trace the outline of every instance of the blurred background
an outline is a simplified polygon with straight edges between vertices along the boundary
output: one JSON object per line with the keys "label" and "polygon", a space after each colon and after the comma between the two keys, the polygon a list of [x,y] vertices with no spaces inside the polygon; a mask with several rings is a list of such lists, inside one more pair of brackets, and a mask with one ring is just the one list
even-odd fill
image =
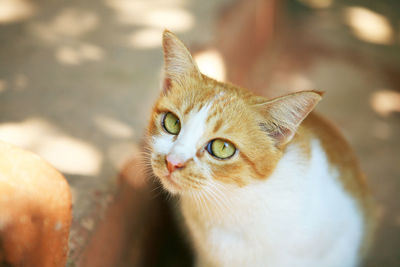
{"label": "blurred background", "polygon": [[161,34],[165,28],[175,32],[193,52],[201,70],[212,77],[233,82],[260,94],[271,97],[294,91],[314,89],[327,91],[317,109],[339,127],[356,151],[376,199],[380,222],[373,248],[365,266],[400,266],[400,141],[400,2],[396,0],[216,0],[203,1],[189,0],[0,0],[0,139],[35,152],[51,163],[65,175],[71,187],[73,198],[73,218],[68,266],[189,266],[191,261],[189,246],[177,228],[163,194],[154,189],[141,169],[139,162],[142,138],[153,103],[158,94],[162,67]]}

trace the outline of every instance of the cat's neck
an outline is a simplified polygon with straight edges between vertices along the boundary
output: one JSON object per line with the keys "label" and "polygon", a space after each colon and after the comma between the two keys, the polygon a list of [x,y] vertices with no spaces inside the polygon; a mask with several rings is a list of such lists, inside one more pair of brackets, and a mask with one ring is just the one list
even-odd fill
{"label": "cat's neck", "polygon": [[[312,200],[311,196],[322,196],[330,187],[331,183],[337,183],[336,187],[344,189],[343,194],[348,194],[355,199],[359,207],[366,205],[362,200],[366,189],[363,178],[359,173],[358,164],[351,150],[347,144],[334,128],[315,114],[310,114],[298,131],[295,137],[287,146],[275,169],[269,176],[262,179],[251,179],[252,183],[240,188],[234,186],[230,187],[226,185],[216,185],[214,190],[213,197],[205,197],[211,195],[205,191],[194,197],[189,195],[181,197],[181,205],[184,215],[195,218],[205,223],[212,222],[222,223],[224,221],[243,220],[243,216],[257,216],[257,210],[267,210],[281,214],[287,207],[288,212],[293,209],[293,204],[299,204],[302,200],[305,207],[309,207],[309,203],[304,203]],[[339,175],[344,170],[350,178]]]}
{"label": "cat's neck", "polygon": [[[264,179],[257,180],[241,188],[227,188],[219,195],[224,195],[224,200],[216,197],[198,201],[189,195],[181,197],[181,206],[186,224],[200,254],[203,254],[212,259],[216,250],[222,258],[227,257],[225,251],[233,254],[233,260],[227,266],[243,258],[248,259],[249,252],[261,253],[275,266],[273,258],[284,250],[291,251],[302,251],[317,239],[319,245],[311,251],[317,256],[324,254],[332,249],[332,242],[339,233],[346,238],[345,245],[346,250],[353,247],[357,249],[362,239],[362,234],[364,230],[361,207],[352,192],[348,191],[340,178],[343,167],[339,161],[332,161],[332,155],[328,154],[321,139],[316,135],[310,134],[308,138],[299,136],[287,146],[274,171]],[[293,266],[297,264],[298,258],[285,266]],[[265,261],[252,264],[252,266],[263,266]],[[309,262],[304,263],[300,266],[311,266],[316,265]],[[337,217],[346,218],[346,227],[342,227],[345,222]],[[232,252],[232,243],[239,248]],[[342,266],[335,263],[326,266]],[[306,134],[306,129],[299,134]],[[351,262],[358,261],[352,257]],[[245,262],[240,266],[247,266]],[[241,254],[244,250],[247,254]]]}
{"label": "cat's neck", "polygon": [[[289,145],[274,171],[270,176],[260,180],[253,179],[252,183],[240,188],[234,186],[230,187],[222,184],[216,184],[213,192],[203,192],[196,195],[185,195],[181,196],[181,207],[185,217],[191,217],[194,221],[201,222],[205,224],[224,224],[225,222],[240,221],[246,220],[246,217],[253,219],[259,211],[267,209],[273,211],[278,207],[283,207],[284,203],[276,203],[280,201],[285,202],[299,197],[306,191],[317,189],[309,185],[303,179],[308,173],[313,172],[313,168],[322,168],[329,169],[324,153],[321,149],[319,142],[316,140],[314,145],[316,154],[314,158],[308,158],[304,149],[300,143],[294,143]],[[318,159],[324,161],[319,163],[311,161]],[[288,210],[293,205],[288,203]]]}
{"label": "cat's neck", "polygon": [[[358,214],[362,213],[355,199],[348,195],[339,181],[339,170],[330,164],[319,140],[314,138],[311,143],[310,158],[305,156],[305,151],[299,143],[294,143],[288,146],[285,153],[274,171],[268,178],[235,190],[227,192],[224,198],[210,198],[206,200],[199,200],[189,196],[182,196],[181,201],[181,208],[187,225],[193,234],[207,235],[218,229],[234,233],[240,229],[246,229],[245,239],[258,239],[261,234],[267,239],[278,232],[284,236],[286,230],[293,226],[293,222],[297,222],[296,227],[309,226],[309,217],[304,214],[310,214],[314,223],[319,226],[323,226],[326,219],[334,221],[337,214],[345,214],[351,218],[356,217],[355,222],[361,224]],[[324,207],[330,207],[329,211]],[[305,230],[299,228],[300,232]]]}
{"label": "cat's neck", "polygon": [[234,215],[237,210],[237,205],[238,201],[237,199],[239,196],[236,188],[228,188],[217,188],[217,193],[209,192],[203,192],[195,194],[191,194],[183,195],[180,198],[181,208],[184,214],[197,219],[195,220],[202,221],[212,223],[218,222]]}

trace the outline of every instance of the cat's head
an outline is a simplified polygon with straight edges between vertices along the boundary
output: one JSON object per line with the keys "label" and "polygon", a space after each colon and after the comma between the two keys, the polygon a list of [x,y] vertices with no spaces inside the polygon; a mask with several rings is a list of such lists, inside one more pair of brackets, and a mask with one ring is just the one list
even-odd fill
{"label": "cat's head", "polygon": [[321,93],[313,91],[304,91],[269,100],[253,95],[249,91],[229,84],[216,81],[202,74],[188,51],[181,41],[170,32],[164,31],[163,44],[165,64],[165,74],[162,91],[154,107],[148,130],[148,137],[151,154],[151,164],[155,175],[159,177],[164,187],[172,193],[182,194],[208,190],[216,184],[224,184],[242,188],[253,181],[267,178],[274,169],[281,156],[286,144],[292,139],[298,126],[321,98]]}

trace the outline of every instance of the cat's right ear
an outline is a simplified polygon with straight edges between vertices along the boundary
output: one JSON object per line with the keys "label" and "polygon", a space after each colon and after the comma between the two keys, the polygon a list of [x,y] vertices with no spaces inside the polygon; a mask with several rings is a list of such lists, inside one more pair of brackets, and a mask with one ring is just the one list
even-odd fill
{"label": "cat's right ear", "polygon": [[201,74],[197,66],[190,53],[183,43],[171,32],[166,29],[163,34],[163,42],[162,42],[164,54],[164,70],[165,74],[163,86],[163,90],[166,91],[169,89],[173,81],[180,83],[181,82],[189,77],[192,77],[201,79]]}
{"label": "cat's right ear", "polygon": [[272,138],[277,146],[283,145],[289,142],[293,137],[299,125],[314,108],[321,99],[323,92],[317,91],[301,91],[299,92],[293,93],[270,100],[269,100],[264,103],[260,103],[255,105],[264,119],[264,121],[259,123],[260,128]]}

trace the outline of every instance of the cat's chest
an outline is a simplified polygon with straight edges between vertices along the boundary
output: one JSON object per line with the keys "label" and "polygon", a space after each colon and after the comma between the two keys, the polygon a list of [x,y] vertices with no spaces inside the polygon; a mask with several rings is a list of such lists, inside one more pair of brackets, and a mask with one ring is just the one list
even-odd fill
{"label": "cat's chest", "polygon": [[[246,195],[239,198],[237,203],[234,199],[230,211],[217,215],[218,219],[209,218],[202,221],[187,215],[188,225],[195,240],[205,247],[212,250],[216,253],[224,254],[226,251],[230,251],[232,255],[236,255],[240,258],[243,253],[254,253],[262,251],[266,253],[274,251],[278,247],[282,247],[286,246],[287,239],[282,237],[286,235],[291,235],[292,242],[296,243],[298,241],[301,243],[307,242],[303,236],[310,236],[305,234],[307,222],[307,211],[301,203],[309,202],[307,194],[289,195],[284,193],[274,194],[273,199],[271,193],[267,198],[268,192],[260,192],[258,187],[258,190],[253,190]],[[294,203],[299,203],[299,206],[295,207]],[[280,199],[279,206],[276,202]],[[312,231],[319,231],[315,229]]]}
{"label": "cat's chest", "polygon": [[[282,263],[274,266],[294,266],[296,262],[290,262],[286,265],[281,262],[290,258],[288,252],[295,259],[305,255],[318,258],[322,255],[334,254],[333,246],[337,246],[336,250],[346,249],[349,244],[353,244],[356,248],[362,237],[362,220],[353,198],[344,190],[338,179],[339,172],[330,167],[318,143],[316,143],[312,152],[313,155],[309,161],[302,161],[295,147],[287,153],[273,175],[266,180],[246,187],[229,196],[227,202],[229,207],[225,213],[221,211],[212,216],[200,216],[188,207],[182,206],[187,225],[198,248],[206,254],[211,253],[207,257],[222,261],[218,266],[240,266],[235,263],[242,262],[243,266],[250,264],[247,260],[252,258]],[[343,247],[337,244],[339,235],[345,237]],[[306,260],[304,262],[296,261],[302,266],[314,266]],[[257,266],[258,262],[251,262],[252,266]],[[260,262],[260,266],[264,266],[265,262]]]}

